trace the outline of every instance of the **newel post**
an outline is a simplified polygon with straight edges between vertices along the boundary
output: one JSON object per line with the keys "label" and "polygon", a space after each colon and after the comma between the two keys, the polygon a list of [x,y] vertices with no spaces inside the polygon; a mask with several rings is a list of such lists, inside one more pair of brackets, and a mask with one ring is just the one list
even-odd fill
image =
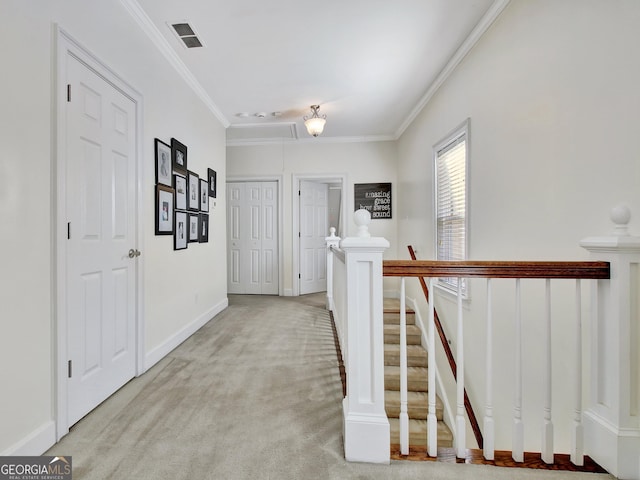
{"label": "newel post", "polygon": [[358,226],[358,236],[345,238],[341,243],[341,248],[345,253],[347,309],[347,352],[346,365],[347,395],[343,401],[345,458],[349,461],[380,463],[390,463],[390,428],[384,405],[384,344],[383,321],[383,286],[382,265],[383,253],[389,246],[389,241],[380,237],[371,237],[368,231],[368,225],[371,220],[369,212],[365,210],[357,210],[355,214],[355,222]]}
{"label": "newel post", "polygon": [[333,290],[333,262],[334,264],[333,253],[330,247],[339,247],[340,237],[335,235],[336,230],[335,227],[330,227],[330,236],[325,238],[327,249],[326,262],[327,260],[326,271],[327,284],[326,299],[326,309],[332,311],[334,310]]}
{"label": "newel post", "polygon": [[594,260],[610,262],[611,280],[600,280],[592,298],[591,361],[591,372],[589,400],[584,414],[585,452],[616,477],[623,479],[640,479],[640,237],[629,235],[627,225],[630,218],[629,208],[622,205],[611,210],[611,218],[616,226],[611,236],[584,239],[580,245],[588,250]]}

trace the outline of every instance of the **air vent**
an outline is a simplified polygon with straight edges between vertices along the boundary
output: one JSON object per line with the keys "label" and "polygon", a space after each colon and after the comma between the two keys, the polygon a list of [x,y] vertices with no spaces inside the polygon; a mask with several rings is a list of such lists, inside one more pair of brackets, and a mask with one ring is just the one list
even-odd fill
{"label": "air vent", "polygon": [[186,48],[194,48],[203,47],[202,43],[196,34],[194,29],[189,23],[185,22],[177,22],[175,23],[170,23],[170,25],[177,37],[182,41]]}

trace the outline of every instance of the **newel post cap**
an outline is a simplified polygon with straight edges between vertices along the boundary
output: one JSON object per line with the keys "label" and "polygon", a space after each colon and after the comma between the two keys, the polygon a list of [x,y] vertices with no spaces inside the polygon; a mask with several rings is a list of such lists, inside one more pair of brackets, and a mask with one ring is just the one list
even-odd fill
{"label": "newel post cap", "polygon": [[607,236],[585,238],[579,244],[584,248],[592,252],[603,252],[636,253],[640,251],[640,237],[629,234],[628,224],[631,217],[631,212],[628,206],[623,203],[614,207],[610,211],[610,219],[615,225],[613,231]]}
{"label": "newel post cap", "polygon": [[622,236],[629,235],[628,228],[628,224],[631,217],[631,213],[629,207],[623,203],[612,208],[610,212],[610,218],[615,225],[614,230],[612,233],[617,236]]}
{"label": "newel post cap", "polygon": [[365,209],[360,209],[355,212],[354,217],[354,221],[358,227],[357,236],[361,238],[367,238],[371,236],[368,227],[371,222],[371,215],[369,211]]}

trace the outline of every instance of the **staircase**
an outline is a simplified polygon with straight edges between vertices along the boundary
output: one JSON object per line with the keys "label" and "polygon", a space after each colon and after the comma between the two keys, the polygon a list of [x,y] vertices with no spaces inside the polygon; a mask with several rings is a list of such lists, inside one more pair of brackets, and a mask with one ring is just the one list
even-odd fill
{"label": "staircase", "polygon": [[[426,447],[427,437],[428,392],[427,371],[427,351],[421,346],[421,330],[415,323],[415,312],[408,309],[406,313],[407,333],[407,360],[408,370],[407,375],[408,393],[409,445],[413,447]],[[399,445],[400,383],[400,318],[399,299],[384,299],[384,313],[385,407],[391,429],[391,445]],[[453,441],[452,433],[442,420],[443,416],[443,409],[442,402],[437,398],[436,414],[438,421],[438,447],[452,447]]]}

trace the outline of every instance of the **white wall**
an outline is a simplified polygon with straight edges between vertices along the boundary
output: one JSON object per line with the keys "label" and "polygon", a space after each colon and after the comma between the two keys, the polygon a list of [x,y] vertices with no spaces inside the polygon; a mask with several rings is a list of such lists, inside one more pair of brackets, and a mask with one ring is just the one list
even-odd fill
{"label": "white wall", "polygon": [[[143,242],[139,245],[144,261],[145,355],[149,363],[170,349],[178,335],[198,320],[226,304],[225,217],[224,213],[225,135],[223,127],[164,59],[118,1],[88,2],[78,0],[0,0],[3,24],[0,35],[3,74],[0,83],[0,127],[4,148],[0,161],[0,215],[3,233],[0,242],[0,304],[2,308],[0,327],[0,426],[0,452],[42,453],[49,438],[54,414],[55,317],[55,259],[52,243],[55,220],[53,201],[55,164],[52,84],[55,74],[54,32],[56,23],[142,94],[144,103],[143,134]],[[153,143],[155,136],[167,142],[174,136],[188,146],[189,168],[204,176],[208,167],[217,170],[220,186],[217,207],[211,207],[209,244],[192,245],[185,251],[173,252],[172,236],[154,236],[154,196]]]}
{"label": "white wall", "polygon": [[343,143],[309,142],[295,143],[286,143],[279,145],[227,147],[227,176],[241,176],[282,175],[284,179],[284,221],[283,225],[284,233],[283,245],[284,257],[284,289],[286,294],[292,291],[292,268],[293,262],[292,227],[293,198],[292,193],[293,176],[316,175],[347,175],[347,187],[341,196],[346,203],[346,218],[342,221],[347,235],[354,235],[356,228],[353,222],[354,200],[353,184],[359,183],[392,182],[392,219],[373,220],[370,226],[371,235],[388,238],[393,247],[385,254],[385,258],[395,258],[396,230],[396,196],[398,192],[396,184],[396,142]]}
{"label": "white wall", "polygon": [[[640,231],[640,154],[636,144],[640,127],[640,56],[634,53],[640,42],[640,3],[634,0],[562,0],[513,0],[398,141],[398,239],[400,245],[413,244],[423,259],[434,258],[432,146],[463,121],[470,117],[470,204],[469,255],[471,259],[534,260],[587,260],[587,253],[578,246],[581,239],[610,232],[609,209],[622,201],[632,209],[631,231]],[[524,291],[539,301],[524,310],[525,353],[531,356],[525,366],[525,414],[526,450],[540,451],[541,411],[541,376],[533,365],[540,360],[543,285],[525,282]],[[472,299],[465,312],[467,371],[471,401],[482,418],[484,401],[484,351],[484,285],[472,283]],[[510,449],[513,350],[500,347],[495,356],[497,370],[496,406],[506,410],[498,425],[498,448]],[[564,299],[574,286],[559,282],[560,293],[554,295],[554,357],[565,373],[571,364],[570,347],[574,337],[570,328],[572,299]],[[554,413],[558,451],[568,451],[567,421],[573,413],[567,380],[558,373],[554,382]],[[511,343],[513,300],[512,285],[500,284],[495,296],[497,313],[496,341]],[[435,305],[442,310],[450,336],[455,330],[455,309],[451,301],[443,298]],[[413,285],[409,294],[417,299],[422,296]],[[398,248],[399,255],[406,258],[405,250]]]}

